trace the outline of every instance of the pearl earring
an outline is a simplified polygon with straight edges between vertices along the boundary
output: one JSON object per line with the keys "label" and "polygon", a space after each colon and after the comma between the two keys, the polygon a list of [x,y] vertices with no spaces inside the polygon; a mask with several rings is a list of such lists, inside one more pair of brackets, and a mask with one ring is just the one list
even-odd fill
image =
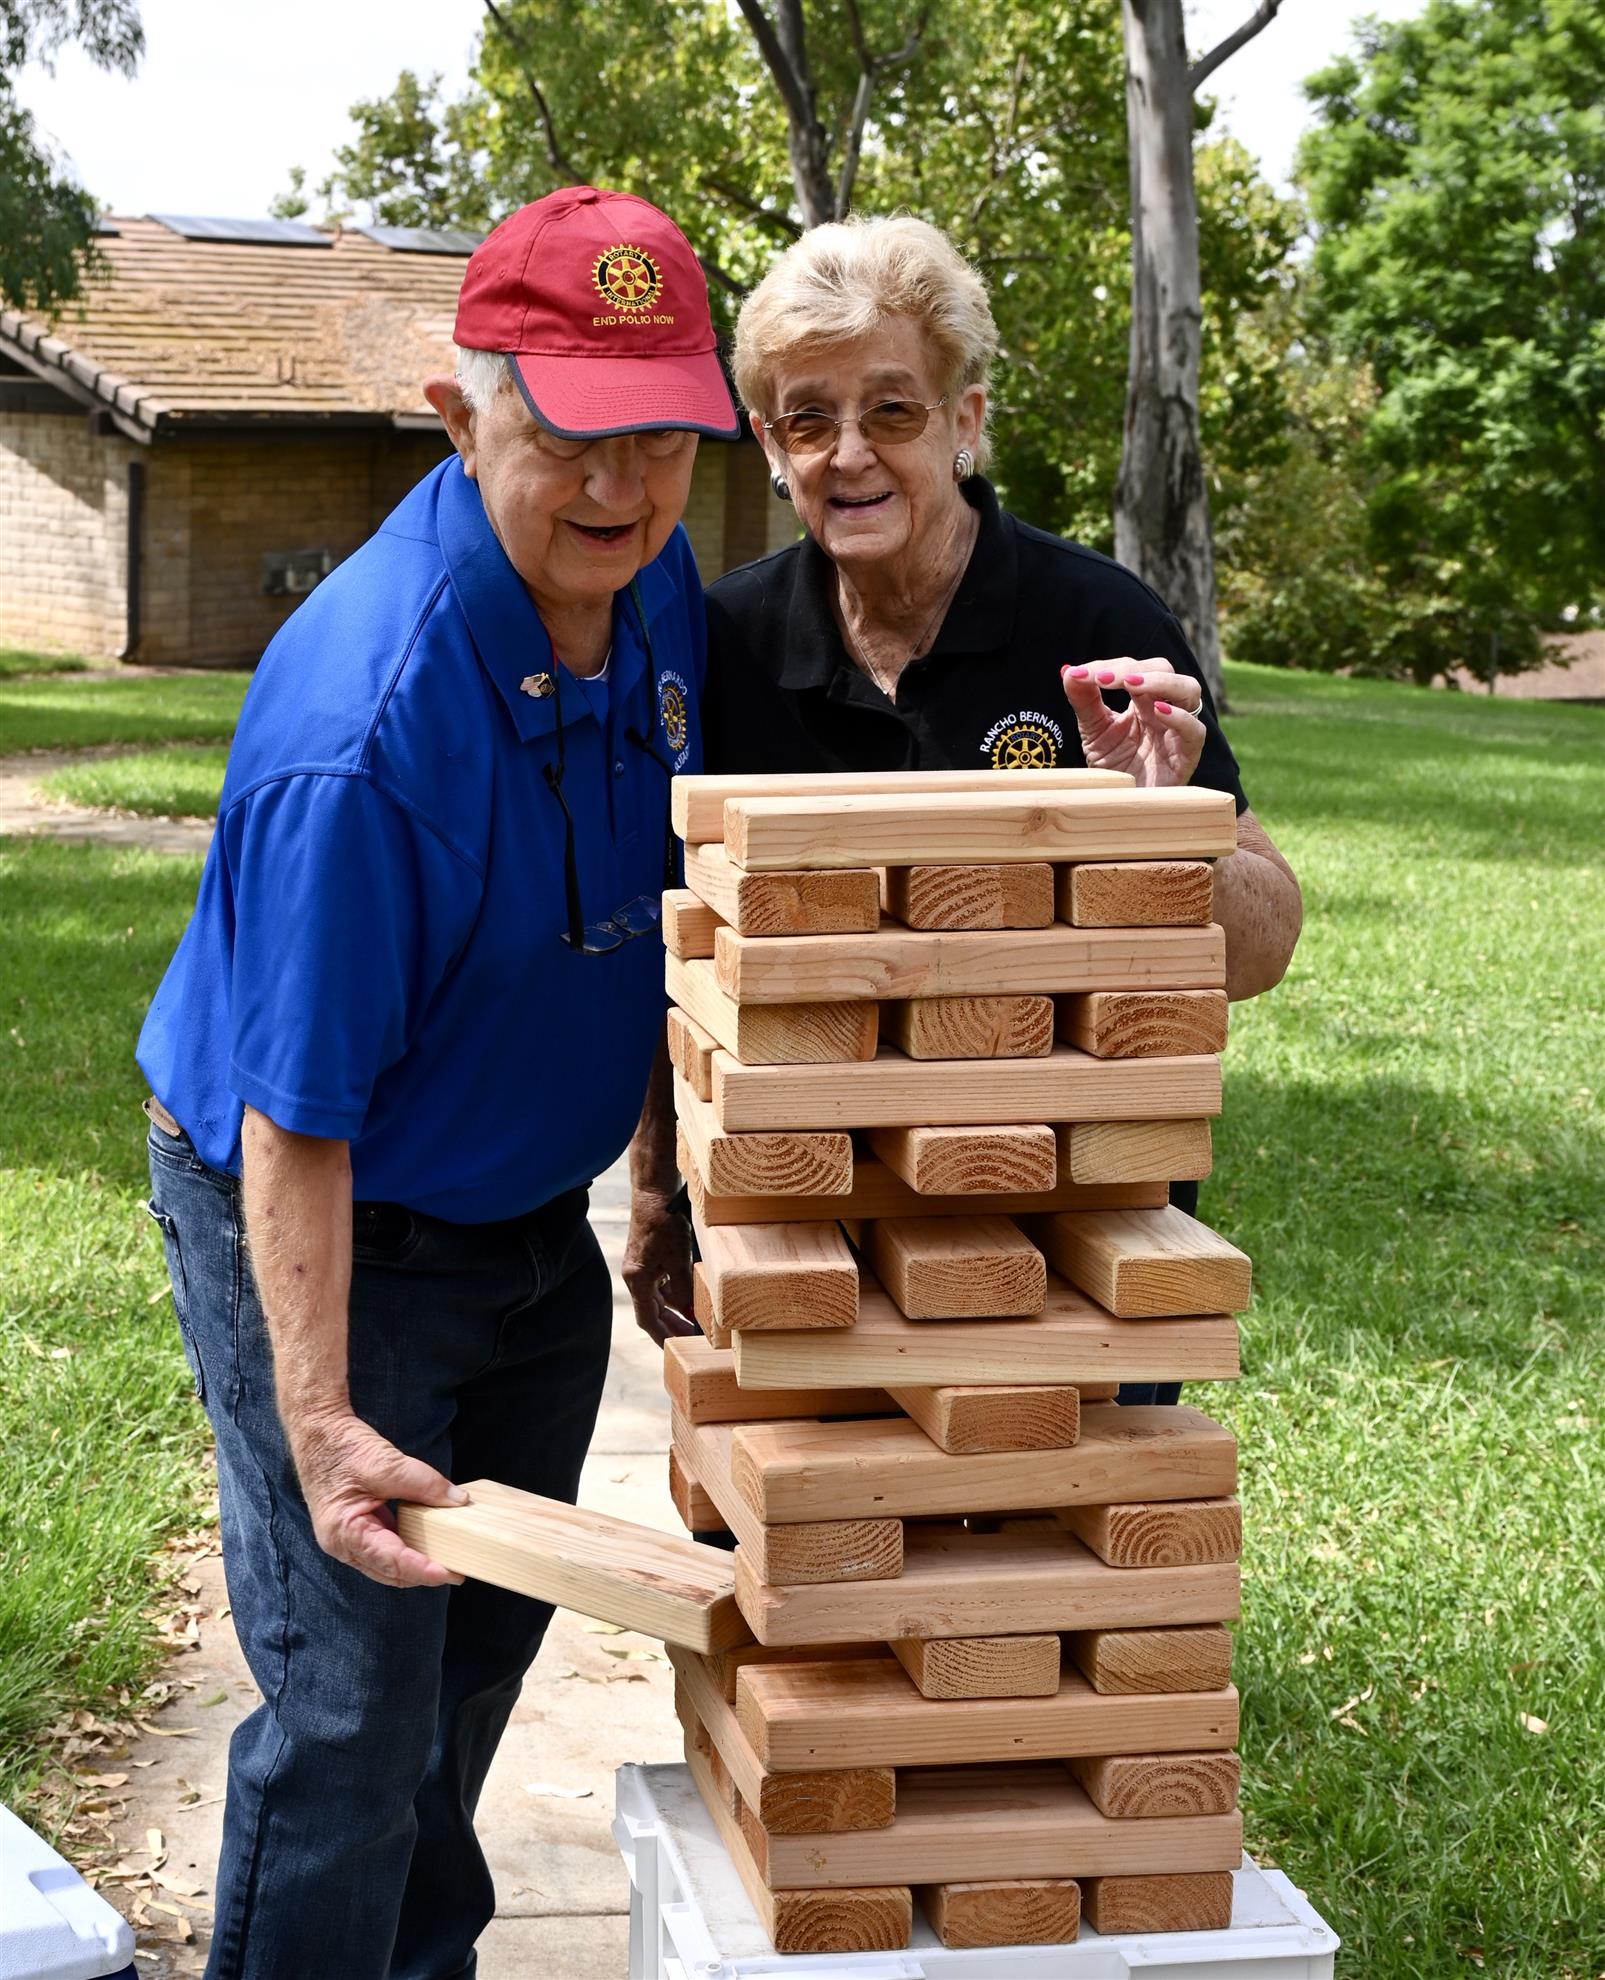
{"label": "pearl earring", "polygon": [[770,478],[772,491],[775,497],[783,502],[789,503],[792,499],[790,487],[786,480],[777,473],[773,473]]}
{"label": "pearl earring", "polygon": [[968,447],[959,448],[954,460],[953,467],[954,479],[960,483],[968,479],[977,471],[974,454]]}

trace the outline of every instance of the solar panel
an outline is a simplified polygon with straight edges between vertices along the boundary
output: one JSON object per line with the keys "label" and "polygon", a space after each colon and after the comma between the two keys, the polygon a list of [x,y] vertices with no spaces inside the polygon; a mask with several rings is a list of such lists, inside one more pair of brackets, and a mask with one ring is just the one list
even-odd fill
{"label": "solar panel", "polygon": [[96,237],[115,237],[120,236],[120,229],[108,215],[99,215],[95,220],[92,231]]}
{"label": "solar panel", "polygon": [[326,248],[332,246],[332,237],[300,221],[248,218],[244,219],[151,213],[144,216],[165,226],[188,240]]}
{"label": "solar panel", "polygon": [[470,255],[481,241],[479,235],[460,230],[378,225],[367,225],[350,229],[391,250],[462,256]]}

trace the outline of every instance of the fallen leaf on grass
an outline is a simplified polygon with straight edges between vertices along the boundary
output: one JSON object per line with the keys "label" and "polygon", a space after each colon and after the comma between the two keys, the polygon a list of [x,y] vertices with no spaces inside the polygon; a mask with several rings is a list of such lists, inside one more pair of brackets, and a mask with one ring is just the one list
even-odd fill
{"label": "fallen leaf on grass", "polygon": [[201,1708],[214,1707],[227,1701],[227,1693],[225,1689],[219,1688],[208,1697],[198,1702]]}
{"label": "fallen leaf on grass", "polygon": [[1538,1735],[1546,1734],[1550,1730],[1548,1722],[1537,1716],[1523,1712],[1518,1714],[1519,1723],[1529,1732]]}
{"label": "fallen leaf on grass", "polygon": [[176,1737],[193,1736],[198,1729],[193,1727],[173,1728],[159,1727],[145,1719],[135,1721],[142,1731],[161,1737]]}
{"label": "fallen leaf on grass", "polygon": [[590,1787],[566,1787],[551,1783],[536,1782],[524,1784],[523,1791],[533,1796],[546,1796],[567,1799],[591,1798],[593,1791]]}

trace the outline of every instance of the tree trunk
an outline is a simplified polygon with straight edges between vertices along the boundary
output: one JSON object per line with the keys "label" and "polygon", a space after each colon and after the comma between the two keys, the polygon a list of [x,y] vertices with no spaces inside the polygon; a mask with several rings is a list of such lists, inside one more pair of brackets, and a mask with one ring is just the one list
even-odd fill
{"label": "tree trunk", "polygon": [[829,165],[830,138],[819,119],[815,91],[807,58],[806,33],[802,0],[778,0],[776,15],[777,38],[792,69],[798,95],[806,111],[800,116],[788,101],[788,144],[792,176],[805,229],[837,219],[836,192]]}
{"label": "tree trunk", "polygon": [[1126,52],[1132,238],[1132,321],[1123,453],[1116,493],[1115,556],[1153,586],[1180,620],[1218,706],[1225,706],[1216,610],[1212,532],[1199,429],[1201,286],[1193,164],[1193,115],[1181,0],[1121,0]]}

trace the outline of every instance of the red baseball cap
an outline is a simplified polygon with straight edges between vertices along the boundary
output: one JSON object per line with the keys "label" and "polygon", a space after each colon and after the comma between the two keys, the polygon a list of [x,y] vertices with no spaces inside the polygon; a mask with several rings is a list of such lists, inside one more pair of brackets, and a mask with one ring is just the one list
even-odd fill
{"label": "red baseball cap", "polygon": [[453,338],[459,346],[503,353],[531,413],[562,438],[585,438],[677,427],[724,439],[739,436],[739,418],[717,357],[704,276],[687,239],[665,214],[639,196],[568,186],[521,208],[498,226],[471,256],[460,291]]}

